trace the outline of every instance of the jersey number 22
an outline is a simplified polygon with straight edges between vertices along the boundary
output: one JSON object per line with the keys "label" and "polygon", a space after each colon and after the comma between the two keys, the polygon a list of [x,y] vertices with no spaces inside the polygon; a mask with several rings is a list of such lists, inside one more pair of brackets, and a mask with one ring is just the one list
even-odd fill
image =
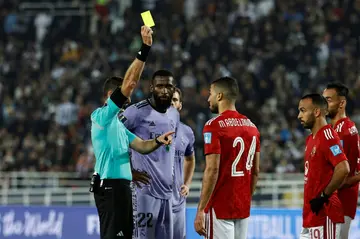
{"label": "jersey number 22", "polygon": [[[240,142],[240,150],[237,155],[232,165],[232,169],[231,176],[235,177],[239,177],[244,176],[244,171],[238,170],[237,171],[237,166],[240,161],[245,149],[245,145],[244,141],[242,137],[236,137],[234,141],[233,140],[233,145],[234,149]],[[246,170],[250,171],[253,165],[253,161],[256,149],[256,136],[253,136],[251,144],[249,150],[246,163]]]}

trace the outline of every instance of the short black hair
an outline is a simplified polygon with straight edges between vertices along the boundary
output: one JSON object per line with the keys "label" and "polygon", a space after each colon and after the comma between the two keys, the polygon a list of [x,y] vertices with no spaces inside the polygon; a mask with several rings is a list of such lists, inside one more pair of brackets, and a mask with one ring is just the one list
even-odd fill
{"label": "short black hair", "polygon": [[114,76],[109,78],[105,81],[103,88],[103,95],[106,96],[107,96],[108,91],[114,91],[116,88],[121,86],[123,82],[123,78]]}
{"label": "short black hair", "polygon": [[177,87],[175,87],[175,93],[176,91],[179,95],[179,101],[182,102],[183,96],[182,95],[182,91]]}
{"label": "short black hair", "polygon": [[337,93],[338,96],[342,96],[346,98],[347,100],[349,92],[349,91],[348,87],[343,84],[344,83],[338,82],[332,82],[328,84],[327,83],[326,89],[335,89]]}
{"label": "short black hair", "polygon": [[226,76],[225,77],[221,77],[211,82],[213,83],[210,83],[225,90],[224,94],[225,98],[230,99],[228,100],[236,101],[239,95],[239,87],[236,79],[232,77]]}
{"label": "short black hair", "polygon": [[313,94],[308,94],[303,96],[301,99],[302,100],[307,99],[311,99],[313,104],[324,110],[327,110],[328,108],[328,103],[326,99],[321,95],[317,93],[311,93]]}
{"label": "short black hair", "polygon": [[156,76],[169,77],[173,77],[174,79],[174,77],[173,73],[167,70],[163,69],[159,70],[158,70],[155,72],[154,73],[152,77],[152,80],[154,80]]}

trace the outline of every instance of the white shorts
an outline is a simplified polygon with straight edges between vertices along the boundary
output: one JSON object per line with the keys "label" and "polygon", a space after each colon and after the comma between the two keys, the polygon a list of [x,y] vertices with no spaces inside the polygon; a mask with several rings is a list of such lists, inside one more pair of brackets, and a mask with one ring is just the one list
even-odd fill
{"label": "white shorts", "polygon": [[227,220],[223,219],[217,219],[216,216],[214,209],[211,209],[207,215],[206,216],[206,230],[207,236],[204,238],[209,239],[246,239],[247,237],[248,222],[248,218],[240,219]]}
{"label": "white shorts", "polygon": [[326,221],[325,226],[312,227],[308,228],[303,228],[301,233],[300,235],[300,239],[340,239],[340,228],[342,224],[336,224],[334,223],[327,217]]}
{"label": "white shorts", "polygon": [[349,237],[349,232],[352,219],[351,217],[347,216],[345,216],[344,219],[345,219],[345,223],[343,224],[341,224],[340,235],[341,235],[341,239],[348,239]]}

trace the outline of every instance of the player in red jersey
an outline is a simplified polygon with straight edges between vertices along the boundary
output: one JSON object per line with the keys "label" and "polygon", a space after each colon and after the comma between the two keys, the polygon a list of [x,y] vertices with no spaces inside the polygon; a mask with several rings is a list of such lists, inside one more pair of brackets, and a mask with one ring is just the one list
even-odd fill
{"label": "player in red jersey", "polygon": [[[204,140],[204,152],[206,156],[206,166],[203,178],[200,200],[194,225],[197,232],[209,239],[245,239],[247,234],[248,219],[250,215],[251,199],[255,189],[259,172],[260,146],[260,135],[258,130],[254,124],[245,116],[238,113],[235,107],[235,103],[239,93],[238,85],[235,79],[228,77],[223,77],[214,81],[211,85],[209,98],[210,110],[214,113],[220,113],[217,117],[213,118],[206,123],[203,130]],[[205,214],[206,213],[207,224],[205,227]]]}
{"label": "player in red jersey", "polygon": [[340,224],[344,222],[344,215],[337,191],[344,181],[349,172],[349,167],[346,156],[342,151],[340,140],[337,134],[331,126],[327,124],[326,117],[328,105],[326,99],[319,94],[310,94],[303,97],[299,103],[299,113],[298,118],[305,129],[311,129],[311,133],[306,140],[305,156],[304,189],[303,224],[303,228],[300,238],[303,239],[313,238],[320,239],[340,239]]}
{"label": "player in red jersey", "polygon": [[338,134],[344,150],[345,155],[347,156],[350,167],[350,173],[342,186],[337,193],[342,204],[345,216],[345,223],[341,225],[341,239],[348,239],[348,237],[351,221],[355,217],[357,205],[359,188],[360,174],[360,163],[359,140],[359,134],[354,122],[351,121],[346,115],[346,104],[349,90],[346,86],[340,83],[329,83],[323,93],[323,96],[328,100],[328,116],[331,120],[331,123],[334,129]]}

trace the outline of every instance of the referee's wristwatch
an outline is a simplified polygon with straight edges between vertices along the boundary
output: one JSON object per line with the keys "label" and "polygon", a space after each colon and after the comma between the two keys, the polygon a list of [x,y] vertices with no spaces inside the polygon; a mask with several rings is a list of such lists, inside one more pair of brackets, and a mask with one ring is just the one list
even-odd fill
{"label": "referee's wristwatch", "polygon": [[157,138],[156,136],[155,141],[158,145],[163,145],[163,143],[158,140],[158,136]]}

